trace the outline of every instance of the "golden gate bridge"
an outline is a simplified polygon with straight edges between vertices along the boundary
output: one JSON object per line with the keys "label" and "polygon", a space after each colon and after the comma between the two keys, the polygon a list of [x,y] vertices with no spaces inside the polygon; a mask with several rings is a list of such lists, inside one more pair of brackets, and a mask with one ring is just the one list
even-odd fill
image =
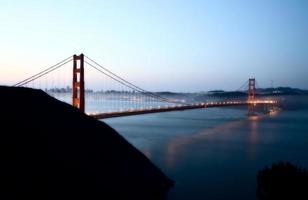
{"label": "golden gate bridge", "polygon": [[[188,102],[182,99],[168,98],[157,93],[151,92],[144,89],[121,77],[87,56],[83,54],[71,56],[15,84],[16,87],[29,87],[43,90],[52,96],[62,101],[69,103],[83,112],[97,119],[153,113],[175,111],[216,107],[237,106],[248,106],[248,115],[254,115],[256,106],[263,105],[267,108],[272,107],[278,104],[277,100],[271,99],[257,98],[256,89],[256,82],[255,78],[249,78],[241,88],[246,88],[247,94],[245,98],[217,100],[213,101],[192,102]],[[89,89],[94,79],[93,87],[99,87],[99,90],[95,91]]]}

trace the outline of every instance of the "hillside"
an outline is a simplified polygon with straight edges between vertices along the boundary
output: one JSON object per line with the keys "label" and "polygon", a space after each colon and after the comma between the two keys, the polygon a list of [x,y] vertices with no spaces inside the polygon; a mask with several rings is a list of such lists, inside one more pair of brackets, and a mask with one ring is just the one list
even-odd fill
{"label": "hillside", "polygon": [[166,176],[141,153],[110,127],[104,123],[91,118],[74,108],[51,97],[39,90],[22,88],[0,87],[1,122],[0,141],[0,160],[1,164],[0,181],[1,185],[0,192],[2,199],[133,199],[160,199],[173,183],[170,179]]}
{"label": "hillside", "polygon": [[[300,89],[287,87],[279,87],[275,88],[257,88],[256,90],[256,94],[259,95],[307,95],[308,93],[308,91]],[[230,97],[237,96],[245,96],[247,95],[247,91],[228,91],[218,90],[208,91],[207,95],[212,96]]]}

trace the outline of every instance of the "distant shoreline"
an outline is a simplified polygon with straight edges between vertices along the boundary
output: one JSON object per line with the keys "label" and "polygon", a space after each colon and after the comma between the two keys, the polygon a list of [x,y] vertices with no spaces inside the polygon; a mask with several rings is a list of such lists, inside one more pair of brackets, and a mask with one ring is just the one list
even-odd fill
{"label": "distant shoreline", "polygon": [[[212,90],[211,91],[191,92],[173,92],[169,91],[151,92],[160,95],[198,95],[217,96],[239,96],[243,95],[244,96],[248,94],[245,90],[237,91]],[[279,87],[275,88],[257,88],[256,90],[256,94],[259,95],[308,95],[308,90],[298,89],[299,88],[283,87]],[[132,94],[136,92],[121,90],[101,90],[85,89],[86,94],[87,93],[106,94]],[[55,93],[71,93],[72,91],[73,90],[69,87],[65,87],[67,88],[57,88],[41,89],[44,91],[48,93],[48,92]]]}

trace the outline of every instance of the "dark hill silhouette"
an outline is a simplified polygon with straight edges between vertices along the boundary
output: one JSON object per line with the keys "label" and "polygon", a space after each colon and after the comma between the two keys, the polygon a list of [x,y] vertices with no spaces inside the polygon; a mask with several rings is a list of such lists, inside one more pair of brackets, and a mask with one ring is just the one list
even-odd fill
{"label": "dark hill silhouette", "polygon": [[296,200],[308,200],[308,172],[306,169],[298,167],[288,162],[278,162],[269,167],[267,167],[259,171],[257,175],[257,198],[260,200],[279,200],[283,199]]}
{"label": "dark hill silhouette", "polygon": [[1,122],[0,137],[0,199],[7,199],[108,199],[159,199],[163,197],[173,182],[167,177],[140,152],[130,144],[114,130],[104,123],[96,120],[82,113],[77,109],[65,103],[59,101],[38,90],[24,88],[0,87]]}

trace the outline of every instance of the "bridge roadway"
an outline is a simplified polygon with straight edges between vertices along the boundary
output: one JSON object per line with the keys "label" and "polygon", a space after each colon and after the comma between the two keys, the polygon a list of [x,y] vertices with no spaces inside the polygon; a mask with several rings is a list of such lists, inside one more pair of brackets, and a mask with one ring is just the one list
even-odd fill
{"label": "bridge roadway", "polygon": [[97,119],[101,119],[119,117],[135,115],[154,113],[162,112],[179,111],[194,109],[206,108],[217,107],[236,106],[255,105],[275,105],[279,102],[272,100],[256,100],[252,101],[232,101],[210,102],[205,103],[187,104],[182,105],[162,106],[153,108],[133,109],[128,110],[124,111],[115,112],[99,113],[88,113],[88,115],[93,117]]}

